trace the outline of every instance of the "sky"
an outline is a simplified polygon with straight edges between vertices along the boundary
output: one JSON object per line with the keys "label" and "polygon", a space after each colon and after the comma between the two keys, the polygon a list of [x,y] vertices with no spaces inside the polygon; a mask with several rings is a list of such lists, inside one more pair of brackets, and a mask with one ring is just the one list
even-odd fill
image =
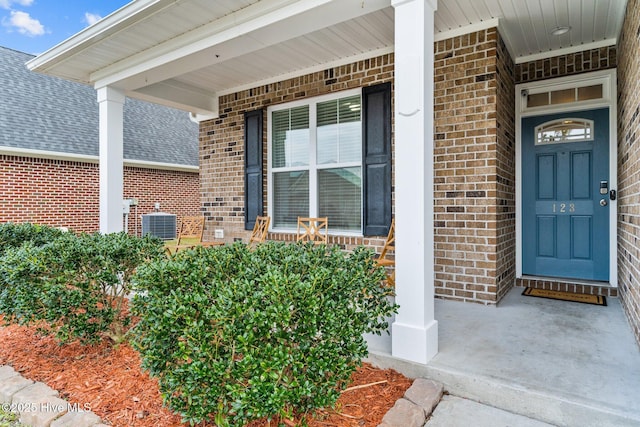
{"label": "sky", "polygon": [[130,0],[0,0],[0,46],[23,52],[36,55],[44,52],[73,35],[130,2]]}

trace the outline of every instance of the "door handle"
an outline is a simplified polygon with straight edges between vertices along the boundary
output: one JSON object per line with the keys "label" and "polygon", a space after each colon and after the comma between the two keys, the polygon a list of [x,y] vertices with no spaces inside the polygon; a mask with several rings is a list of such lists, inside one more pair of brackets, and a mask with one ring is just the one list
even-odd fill
{"label": "door handle", "polygon": [[604,207],[607,206],[608,203],[606,199],[601,199],[599,203],[600,203],[600,205]]}

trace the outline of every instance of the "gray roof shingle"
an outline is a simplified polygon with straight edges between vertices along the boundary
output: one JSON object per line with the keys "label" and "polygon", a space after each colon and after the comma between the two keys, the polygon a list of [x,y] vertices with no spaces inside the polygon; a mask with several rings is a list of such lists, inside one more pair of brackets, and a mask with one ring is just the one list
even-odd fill
{"label": "gray roof shingle", "polygon": [[[98,129],[99,121],[96,91],[89,86],[29,71],[24,64],[34,56],[0,46],[0,146],[86,155],[98,155]],[[188,113],[159,105],[127,98],[124,109],[124,159],[136,160],[198,166],[198,125],[189,119]]]}

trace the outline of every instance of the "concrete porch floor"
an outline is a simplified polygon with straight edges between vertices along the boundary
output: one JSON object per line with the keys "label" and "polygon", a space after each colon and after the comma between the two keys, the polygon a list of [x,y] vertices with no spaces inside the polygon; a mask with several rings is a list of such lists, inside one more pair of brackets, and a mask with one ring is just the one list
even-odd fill
{"label": "concrete porch floor", "polygon": [[640,351],[617,298],[607,298],[607,307],[522,296],[522,287],[516,287],[495,307],[440,300],[435,301],[435,316],[439,323],[439,353],[426,366],[391,358],[382,340],[372,344],[369,361],[381,367],[391,367],[413,378],[421,377],[443,382],[448,393],[559,426],[640,426]]}

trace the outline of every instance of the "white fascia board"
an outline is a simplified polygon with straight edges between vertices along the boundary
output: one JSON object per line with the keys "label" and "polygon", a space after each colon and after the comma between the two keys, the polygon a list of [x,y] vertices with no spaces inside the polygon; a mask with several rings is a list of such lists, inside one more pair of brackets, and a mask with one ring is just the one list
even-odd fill
{"label": "white fascia board", "polygon": [[[40,150],[0,146],[0,155],[55,160],[85,163],[98,164],[100,160],[98,156]],[[180,171],[196,173],[199,172],[199,167],[197,166],[137,160],[130,160],[124,159],[125,166],[149,169],[154,169]]]}
{"label": "white fascia board", "polygon": [[564,55],[574,53],[616,45],[617,40],[614,38],[572,46],[565,48],[524,56],[516,58],[515,63],[517,64]]}
{"label": "white fascia board", "polygon": [[33,71],[44,72],[56,65],[77,54],[89,46],[138,22],[166,8],[175,4],[175,0],[137,0],[131,2],[94,24],[88,27],[27,62],[28,69]]}
{"label": "white fascia board", "polygon": [[[93,73],[91,79],[97,87],[113,85],[129,90],[133,90],[236,57],[319,29],[382,9],[390,5],[390,0],[368,0],[363,3],[359,0],[301,0],[293,2],[289,0],[263,0],[252,5],[204,26],[199,27],[156,47],[152,48]],[[216,53],[217,48],[224,50],[224,54]],[[308,13],[317,12],[310,20]],[[249,36],[251,40],[238,40]],[[225,43],[233,45],[225,47]]]}

